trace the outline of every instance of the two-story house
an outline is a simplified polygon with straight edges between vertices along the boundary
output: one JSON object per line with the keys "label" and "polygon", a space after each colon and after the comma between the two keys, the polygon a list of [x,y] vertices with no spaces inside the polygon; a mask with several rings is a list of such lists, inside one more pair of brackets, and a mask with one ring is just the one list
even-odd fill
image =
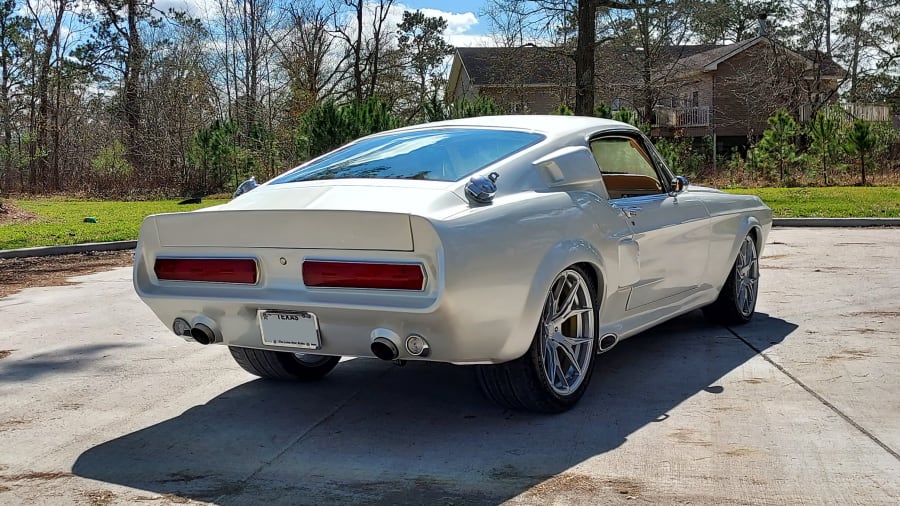
{"label": "two-story house", "polygon": [[[595,91],[597,104],[604,103],[612,109],[633,111],[641,122],[650,124],[656,136],[714,137],[720,148],[747,143],[765,130],[767,118],[779,108],[786,108],[802,120],[824,104],[836,101],[838,88],[847,73],[838,65],[820,52],[794,52],[764,35],[735,44],[663,46],[649,54],[633,48],[622,48],[611,44],[598,47],[596,52]],[[545,48],[529,45],[515,48],[458,48],[454,57],[447,89],[447,101],[488,95],[508,111],[539,114],[551,113],[564,103],[571,106],[574,100],[574,60],[560,48]]]}

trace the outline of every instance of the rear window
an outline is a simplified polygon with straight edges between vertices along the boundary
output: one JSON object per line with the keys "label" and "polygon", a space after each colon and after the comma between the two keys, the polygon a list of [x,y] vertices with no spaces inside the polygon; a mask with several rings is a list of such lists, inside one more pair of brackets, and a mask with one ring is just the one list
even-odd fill
{"label": "rear window", "polygon": [[316,180],[356,178],[375,179],[412,179],[442,181],[457,181],[491,164],[544,139],[543,135],[517,131],[482,129],[430,129],[426,130],[396,133],[363,140],[333,152],[312,163],[289,172],[273,181],[274,184]]}

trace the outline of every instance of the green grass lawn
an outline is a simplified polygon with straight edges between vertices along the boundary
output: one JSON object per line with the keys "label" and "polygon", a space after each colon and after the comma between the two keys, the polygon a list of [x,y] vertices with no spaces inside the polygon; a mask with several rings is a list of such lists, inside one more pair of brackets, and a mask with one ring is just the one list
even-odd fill
{"label": "green grass lawn", "polygon": [[[38,220],[29,223],[0,225],[0,249],[124,240],[132,240],[137,238],[141,222],[147,215],[166,212],[188,211],[226,202],[222,199],[205,199],[202,204],[178,206],[176,200],[136,202],[70,200],[52,198],[36,200],[12,200],[13,205],[38,215]],[[776,217],[900,217],[900,186],[888,187],[836,187],[728,189],[729,193],[756,194],[772,208]],[[84,223],[86,217],[96,217],[97,223]]]}
{"label": "green grass lawn", "polygon": [[[0,225],[0,249],[8,249],[38,246],[59,245],[137,239],[142,219],[151,214],[169,212],[188,211],[225,202],[225,200],[203,200],[202,204],[192,205],[177,205],[178,200],[131,202],[69,200],[52,198],[37,200],[12,200],[13,205],[36,214],[38,219],[29,223]],[[96,217],[96,223],[83,222],[86,217]]]}
{"label": "green grass lawn", "polygon": [[900,217],[900,187],[819,187],[797,188],[765,188],[731,189],[725,190],[731,193],[757,195],[772,209],[775,217]]}

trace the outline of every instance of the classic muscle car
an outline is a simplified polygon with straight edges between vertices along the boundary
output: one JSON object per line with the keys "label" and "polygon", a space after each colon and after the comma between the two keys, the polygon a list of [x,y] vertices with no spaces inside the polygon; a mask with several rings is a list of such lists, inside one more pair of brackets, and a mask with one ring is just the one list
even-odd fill
{"label": "classic muscle car", "polygon": [[139,296],[176,335],[201,344],[225,344],[240,367],[260,377],[304,381],[319,379],[332,370],[342,356],[369,357],[392,361],[433,361],[474,366],[485,395],[506,407],[557,413],[571,407],[585,394],[597,356],[611,349],[617,342],[698,307],[709,317],[726,324],[743,324],[753,316],[757,297],[758,259],[772,223],[771,212],[757,197],[734,195],[690,184],[672,173],[652,144],[637,128],[618,122],[592,118],[556,116],[496,116],[424,124],[365,137],[301,165],[224,204],[192,212],[154,215],[143,221],[134,264],[134,286]]}

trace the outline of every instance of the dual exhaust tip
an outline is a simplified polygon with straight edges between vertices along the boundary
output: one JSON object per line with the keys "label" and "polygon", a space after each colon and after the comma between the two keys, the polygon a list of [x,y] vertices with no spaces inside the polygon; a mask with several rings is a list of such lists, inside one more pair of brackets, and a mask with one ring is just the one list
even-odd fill
{"label": "dual exhaust tip", "polygon": [[[372,334],[372,341],[370,348],[372,352],[377,358],[388,361],[398,360],[400,355],[400,350],[398,346],[400,339],[396,333],[387,329],[376,329]],[[430,352],[430,347],[422,335],[415,334],[410,334],[405,340],[404,344],[406,352],[410,355],[417,357],[426,357]]]}
{"label": "dual exhaust tip", "polygon": [[207,345],[223,341],[214,330],[215,326],[212,322],[205,318],[196,318],[193,324],[182,318],[176,318],[173,324],[173,329],[175,333],[186,340],[196,342],[203,345]]}

